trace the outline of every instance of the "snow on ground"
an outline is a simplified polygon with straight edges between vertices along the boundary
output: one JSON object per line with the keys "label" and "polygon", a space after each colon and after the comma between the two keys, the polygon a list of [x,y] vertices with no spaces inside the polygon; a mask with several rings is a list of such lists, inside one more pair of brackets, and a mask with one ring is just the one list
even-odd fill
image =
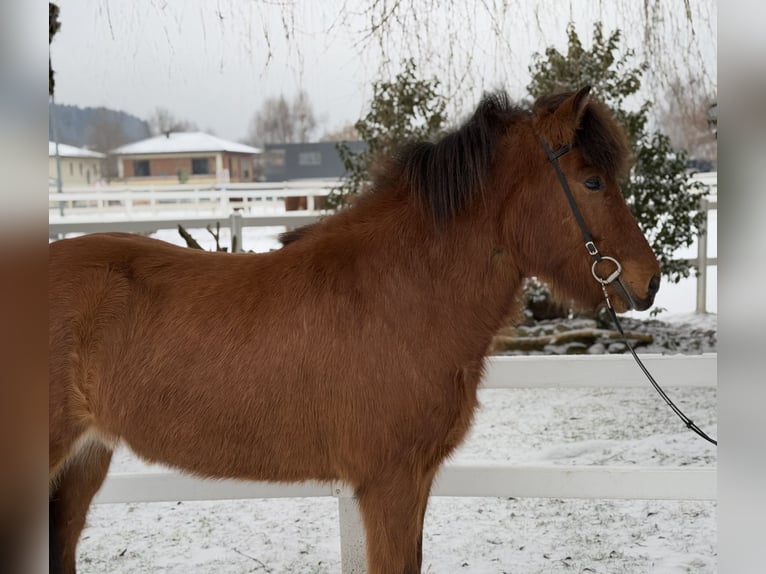
{"label": "snow on ground", "polygon": [[[716,572],[716,502],[466,498],[432,497],[424,533],[424,573],[513,574],[603,573],[608,574],[704,574]],[[341,572],[337,500],[330,498],[94,505],[79,547],[78,570],[81,574],[160,572],[170,574],[208,573],[237,574],[250,572],[315,574]],[[684,428],[647,383],[647,387],[626,389],[486,389],[479,391],[482,405],[468,439],[453,459],[460,461],[497,461],[543,465],[626,465],[716,467],[716,450]],[[671,286],[669,312],[658,318],[681,332],[716,331],[716,315],[694,315],[694,281]],[[700,427],[716,436],[716,389],[667,388],[668,393]],[[278,248],[277,234],[284,228],[246,229],[243,243],[247,250],[264,251]],[[124,449],[117,450],[111,472],[164,471],[162,467],[145,465]],[[205,249],[212,249],[215,243],[206,230],[189,230]],[[173,229],[154,235],[180,245],[184,243]],[[228,230],[221,229],[221,244],[229,246]],[[708,295],[715,299],[714,281]]]}
{"label": "snow on ground", "polygon": [[[424,536],[424,573],[523,574],[586,572],[609,574],[682,573],[706,574],[716,572],[716,534],[715,509],[712,503],[627,501],[458,498],[434,497],[429,505]],[[209,573],[234,574],[261,572],[308,574],[340,572],[339,532],[336,505],[333,499],[292,499],[209,502],[158,503],[150,505],[102,505],[94,508],[80,546],[78,573],[135,573],[160,572],[170,574]]]}

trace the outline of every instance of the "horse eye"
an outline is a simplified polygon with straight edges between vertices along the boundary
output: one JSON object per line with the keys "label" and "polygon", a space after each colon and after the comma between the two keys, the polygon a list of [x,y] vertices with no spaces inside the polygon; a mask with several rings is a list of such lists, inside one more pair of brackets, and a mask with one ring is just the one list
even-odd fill
{"label": "horse eye", "polygon": [[584,182],[585,187],[590,190],[594,191],[598,191],[604,188],[604,183],[601,177],[591,177]]}

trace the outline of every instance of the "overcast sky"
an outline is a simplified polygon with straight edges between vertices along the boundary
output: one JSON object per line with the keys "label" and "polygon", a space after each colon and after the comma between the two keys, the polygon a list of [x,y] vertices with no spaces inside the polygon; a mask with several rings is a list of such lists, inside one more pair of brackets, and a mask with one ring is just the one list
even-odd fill
{"label": "overcast sky", "polygon": [[[382,46],[363,34],[370,18],[350,0],[294,1],[240,0],[59,0],[61,28],[50,49],[56,77],[56,102],[84,106],[107,106],[147,118],[158,105],[169,109],[177,116],[234,141],[245,137],[251,117],[266,98],[284,93],[290,99],[300,87],[308,92],[320,124],[316,136],[357,120],[365,112],[373,81],[379,77],[380,61],[416,55],[423,74],[438,74],[455,103],[453,113],[465,112],[484,89],[506,86],[514,97],[523,97],[531,54],[553,43],[563,50],[567,21],[574,20],[583,39],[588,39],[594,19],[604,19],[607,29],[622,27],[632,45],[639,49],[642,42],[640,16],[643,3],[635,2],[637,14],[617,13],[611,3],[581,0],[539,0],[537,4],[516,0],[453,1],[452,9],[416,14],[424,32],[416,37],[402,38],[393,33]],[[714,0],[693,3],[698,24],[693,52],[679,60],[702,60],[709,81],[715,87],[716,21]],[[684,0],[668,0],[668,4],[679,6],[665,17],[683,20]]]}

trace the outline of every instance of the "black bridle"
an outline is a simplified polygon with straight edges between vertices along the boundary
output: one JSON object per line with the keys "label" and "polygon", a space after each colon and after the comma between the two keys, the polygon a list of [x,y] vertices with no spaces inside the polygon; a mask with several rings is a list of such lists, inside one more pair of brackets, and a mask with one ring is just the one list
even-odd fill
{"label": "black bridle", "polygon": [[[550,162],[553,166],[584,240],[586,249],[594,261],[591,269],[593,277],[601,286],[609,313],[622,338],[635,360],[654,388],[675,414],[684,422],[685,426],[710,443],[717,445],[717,441],[709,436],[696,425],[693,421],[678,408],[659,385],[639,358],[632,345],[629,343],[610,300],[607,290],[607,285],[614,283],[626,300],[632,304],[634,301],[621,276],[622,266],[615,258],[601,255],[596,246],[573,196],[572,192],[558,162],[558,158],[569,152],[573,147],[568,144],[563,146],[553,152],[545,141],[540,140]],[[615,270],[605,278],[598,275],[597,266],[604,261],[609,261],[615,265]]]}

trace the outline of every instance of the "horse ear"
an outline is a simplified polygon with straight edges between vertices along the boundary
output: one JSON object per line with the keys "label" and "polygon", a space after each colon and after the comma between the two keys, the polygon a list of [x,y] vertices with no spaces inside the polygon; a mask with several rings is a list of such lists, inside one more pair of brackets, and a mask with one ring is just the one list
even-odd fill
{"label": "horse ear", "polygon": [[591,90],[591,86],[586,85],[564,101],[557,109],[554,114],[557,120],[565,125],[570,124],[575,131],[579,126],[588,101],[588,96]]}
{"label": "horse ear", "polygon": [[543,105],[536,109],[535,124],[540,135],[546,139],[551,146],[557,146],[571,143],[579,126],[588,103],[588,97],[592,86],[585,86],[573,94],[567,97],[554,108]]}

